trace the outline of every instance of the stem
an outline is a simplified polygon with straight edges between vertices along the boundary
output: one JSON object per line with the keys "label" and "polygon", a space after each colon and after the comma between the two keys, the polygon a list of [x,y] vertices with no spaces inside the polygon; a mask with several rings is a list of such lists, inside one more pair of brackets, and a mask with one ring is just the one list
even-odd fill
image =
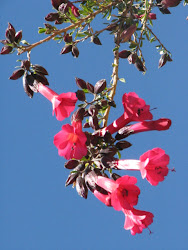
{"label": "stem", "polygon": [[18,50],[18,55],[21,55],[22,53],[30,51],[35,47],[45,42],[49,41],[55,37],[56,36],[62,34],[60,33],[65,33],[69,30],[79,27],[81,24],[91,18],[93,18],[97,15],[109,8],[113,6],[114,5],[115,5],[120,1],[116,1],[111,3],[106,6],[104,6],[100,9],[90,14],[84,18],[77,20],[79,21],[67,27],[53,32],[54,33],[44,39],[30,45],[22,48]]}
{"label": "stem", "polygon": [[158,38],[148,26],[146,24],[146,27],[151,33],[160,44],[164,49],[165,50],[170,53],[166,48],[161,42]]}
{"label": "stem", "polygon": [[[112,101],[114,98],[116,91],[117,83],[119,79],[118,75],[119,63],[119,46],[120,34],[118,31],[117,36],[117,43],[118,49],[114,52],[113,73],[112,75],[113,77],[112,89],[109,95],[109,99]],[[111,107],[109,106],[106,110],[104,115],[103,122],[103,126],[106,127],[107,125],[110,109]]]}
{"label": "stem", "polygon": [[[118,75],[119,63],[119,53],[120,35],[121,31],[118,31],[116,35],[116,44],[118,49],[114,52],[114,59],[113,66],[114,64],[113,71],[112,77],[113,77],[112,89],[109,95],[109,99],[112,101],[113,101],[116,91],[117,83],[119,79]],[[104,115],[103,122],[103,127],[106,127],[107,125],[109,114],[111,106],[109,106],[106,110]],[[128,7],[122,14],[122,16],[126,16],[127,12],[128,13],[132,6],[133,2],[133,0],[131,0]]]}

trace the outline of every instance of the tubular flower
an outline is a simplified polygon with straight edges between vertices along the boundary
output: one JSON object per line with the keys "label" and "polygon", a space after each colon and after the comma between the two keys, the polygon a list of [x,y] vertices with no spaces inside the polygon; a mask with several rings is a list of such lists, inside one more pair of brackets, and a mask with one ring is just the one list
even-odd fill
{"label": "tubular flower", "polygon": [[[97,185],[101,187],[110,193],[111,200],[111,204],[114,208],[114,209],[119,211],[123,209],[122,208],[130,210],[134,205],[136,205],[138,201],[138,197],[140,193],[140,189],[135,185],[137,181],[136,177],[124,176],[119,178],[115,181],[101,176],[98,176],[97,181]],[[103,201],[102,201],[102,202],[106,203]]]}
{"label": "tubular flower", "polygon": [[52,102],[53,114],[55,113],[57,120],[61,121],[68,117],[69,117],[70,113],[74,110],[77,100],[76,93],[71,92],[65,93],[63,93],[59,95],[48,87],[41,84],[39,84],[38,87],[38,92],[39,92],[50,101]]}
{"label": "tubular flower", "polygon": [[62,130],[55,135],[54,138],[54,143],[58,150],[59,155],[64,157],[67,160],[75,158],[76,159],[80,159],[87,154],[87,150],[86,143],[87,139],[86,136],[82,130],[82,125],[80,121],[76,121],[78,122],[73,122],[72,125],[67,124],[62,126]]}
{"label": "tubular flower", "polygon": [[142,233],[143,229],[148,228],[148,227],[153,221],[153,217],[155,216],[151,213],[146,211],[137,210],[133,208],[134,209],[130,210],[122,209],[122,210],[126,217],[125,220],[124,228],[127,230],[131,230],[131,234],[134,235],[137,233]]}
{"label": "tubular flower", "polygon": [[123,96],[122,101],[124,108],[124,114],[116,120],[111,124],[105,128],[99,131],[101,135],[105,134],[106,131],[108,131],[112,134],[116,132],[123,127],[129,123],[133,121],[140,121],[151,120],[153,117],[149,110],[150,110],[150,106],[148,104],[147,106],[145,102],[143,99],[139,98],[137,94],[133,92],[131,92],[127,94],[125,93]]}
{"label": "tubular flower", "polygon": [[141,173],[143,179],[146,178],[150,184],[156,186],[160,182],[164,180],[164,178],[168,173],[168,169],[167,165],[169,164],[169,157],[165,152],[165,151],[160,148],[155,148],[153,149],[148,151],[141,156],[140,155],[140,160],[122,160],[112,161],[111,163],[115,168],[123,170],[139,170]]}
{"label": "tubular flower", "polygon": [[151,185],[158,185],[159,182],[163,181],[165,176],[167,176],[168,172],[168,168],[167,166],[169,163],[170,158],[169,157],[166,153],[165,155],[165,151],[160,148],[155,148],[153,149],[148,151],[141,156],[140,157],[140,161],[144,163],[145,164],[142,164],[140,169],[142,177],[142,178],[146,178]]}
{"label": "tubular flower", "polygon": [[168,130],[171,125],[171,120],[166,118],[162,118],[157,120],[151,121],[146,121],[134,124],[128,127],[128,130],[135,134],[136,133],[150,131],[155,130],[160,131],[164,130]]}

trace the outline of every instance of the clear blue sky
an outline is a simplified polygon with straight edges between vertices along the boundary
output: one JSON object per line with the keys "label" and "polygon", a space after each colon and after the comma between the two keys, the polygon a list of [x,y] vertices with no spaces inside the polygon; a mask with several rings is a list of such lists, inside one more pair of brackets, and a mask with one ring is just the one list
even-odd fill
{"label": "clear blue sky", "polygon": [[[172,126],[169,131],[144,133],[131,136],[128,140],[134,145],[122,154],[123,158],[136,159],[144,152],[155,147],[162,147],[170,157],[170,168],[176,167],[176,173],[169,173],[165,181],[154,187],[141,178],[140,174],[128,173],[138,177],[138,184],[141,190],[141,194],[139,198],[138,209],[149,211],[154,214],[154,222],[150,228],[154,233],[150,236],[147,229],[141,235],[133,236],[123,228],[124,222],[124,214],[104,206],[90,193],[87,201],[78,196],[75,190],[70,187],[65,188],[64,184],[69,172],[64,167],[64,159],[58,156],[57,150],[53,144],[53,136],[60,131],[62,124],[69,123],[69,119],[59,123],[51,114],[51,104],[39,94],[35,94],[32,100],[27,97],[23,90],[22,80],[15,81],[7,80],[14,70],[20,63],[16,63],[17,59],[26,59],[26,53],[19,58],[15,55],[0,56],[0,70],[1,82],[0,101],[1,105],[0,144],[0,250],[83,250],[166,249],[186,249],[187,243],[188,206],[187,189],[188,168],[187,147],[188,137],[187,133],[188,121],[187,95],[188,91],[187,74],[187,58],[188,54],[187,43],[188,37],[187,33],[188,21],[186,21],[187,11],[182,5],[171,9],[172,15],[163,15],[156,9],[157,19],[154,23],[154,30],[161,40],[173,54],[173,62],[158,70],[159,55],[151,44],[146,44],[144,48],[148,71],[145,77],[126,61],[121,60],[119,77],[125,77],[127,84],[119,82],[116,98],[117,109],[111,110],[110,121],[122,114],[123,110],[121,99],[123,93],[134,91],[155,109],[153,113],[155,119],[166,117],[172,119]],[[45,67],[49,72],[49,78],[50,86],[58,93],[76,90],[75,77],[83,78],[93,84],[104,77],[109,84],[111,72],[113,39],[106,31],[101,37],[102,46],[97,46],[87,41],[79,45],[80,55],[78,59],[74,59],[71,55],[58,55],[63,45],[52,41],[33,50],[31,56],[31,62]],[[12,23],[17,30],[23,29],[23,38],[32,43],[45,37],[37,34],[38,26],[43,26],[45,16],[52,10],[50,0],[46,1],[1,0],[0,27],[0,39],[4,39],[4,33],[8,22]],[[126,49],[127,44],[122,44],[122,49]]]}

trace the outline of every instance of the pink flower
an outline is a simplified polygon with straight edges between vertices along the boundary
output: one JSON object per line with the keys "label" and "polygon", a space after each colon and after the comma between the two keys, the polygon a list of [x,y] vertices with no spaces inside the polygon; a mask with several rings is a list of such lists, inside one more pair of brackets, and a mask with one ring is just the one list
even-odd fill
{"label": "pink flower", "polygon": [[130,210],[122,209],[126,217],[125,220],[124,228],[127,230],[131,230],[131,234],[134,235],[137,233],[142,233],[143,229],[148,228],[149,225],[153,222],[153,218],[154,216],[152,213],[144,211],[138,210],[134,209]]}
{"label": "pink flower", "polygon": [[140,161],[145,164],[142,164],[140,169],[142,177],[142,178],[146,178],[151,185],[158,185],[159,182],[163,181],[165,176],[167,176],[168,172],[168,168],[167,166],[169,163],[170,158],[169,157],[166,153],[165,155],[165,151],[160,148],[155,148],[153,149],[148,151],[141,156],[140,157]]}
{"label": "pink flower", "polygon": [[86,136],[82,130],[82,123],[79,121],[72,123],[72,126],[68,124],[62,126],[62,130],[54,136],[54,143],[57,148],[58,148],[58,152],[60,156],[64,156],[64,158],[68,160],[73,158],[78,159],[80,159],[87,154],[87,150],[86,143],[87,139]]}
{"label": "pink flower", "polygon": [[171,120],[166,118],[162,118],[157,120],[151,121],[145,121],[138,123],[132,125],[128,127],[128,130],[135,134],[136,133],[149,131],[154,130],[160,131],[169,129],[169,128],[171,125]]}
{"label": "pink flower", "polygon": [[100,135],[104,135],[106,131],[108,131],[112,134],[116,132],[123,127],[129,123],[133,121],[138,121],[151,120],[153,117],[149,110],[150,110],[150,106],[148,104],[147,106],[145,102],[143,99],[139,98],[137,94],[133,92],[131,92],[127,94],[125,93],[123,96],[122,101],[124,108],[124,114],[116,120],[111,124],[105,128],[101,130],[100,131]]}
{"label": "pink flower", "polygon": [[55,111],[55,113],[57,120],[61,121],[66,118],[69,117],[70,113],[74,110],[77,100],[76,93],[71,92],[65,93],[63,93],[59,95],[48,87],[41,84],[39,84],[38,87],[38,92],[39,92],[49,100],[52,102],[53,111],[53,115]]}
{"label": "pink flower", "polygon": [[[123,208],[127,209],[131,209],[134,205],[136,205],[138,201],[138,197],[140,193],[140,189],[135,185],[137,181],[136,177],[124,176],[119,178],[115,181],[101,176],[98,176],[97,181],[97,185],[101,187],[110,193],[111,200],[111,204],[114,208],[114,209],[119,211]],[[105,204],[104,199],[105,197],[103,197],[103,201]]]}
{"label": "pink flower", "polygon": [[121,170],[139,170],[141,173],[143,179],[146,178],[151,185],[158,185],[158,183],[164,180],[164,178],[168,173],[168,169],[167,165],[169,164],[169,157],[165,152],[165,151],[160,148],[155,148],[153,149],[148,151],[141,156],[140,155],[140,160],[131,160],[131,159],[112,161],[111,163],[113,167],[118,169]]}

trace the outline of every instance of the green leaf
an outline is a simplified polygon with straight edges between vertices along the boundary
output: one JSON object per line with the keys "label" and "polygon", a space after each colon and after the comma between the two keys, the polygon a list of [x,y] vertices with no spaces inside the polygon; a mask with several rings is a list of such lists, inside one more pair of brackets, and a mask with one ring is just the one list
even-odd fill
{"label": "green leaf", "polygon": [[45,32],[46,30],[46,28],[39,28],[38,33],[40,34]]}
{"label": "green leaf", "polygon": [[119,78],[119,82],[120,81],[124,83],[126,83],[126,82],[125,78]]}
{"label": "green leaf", "polygon": [[118,150],[117,154],[119,159],[121,159],[121,154]]}

